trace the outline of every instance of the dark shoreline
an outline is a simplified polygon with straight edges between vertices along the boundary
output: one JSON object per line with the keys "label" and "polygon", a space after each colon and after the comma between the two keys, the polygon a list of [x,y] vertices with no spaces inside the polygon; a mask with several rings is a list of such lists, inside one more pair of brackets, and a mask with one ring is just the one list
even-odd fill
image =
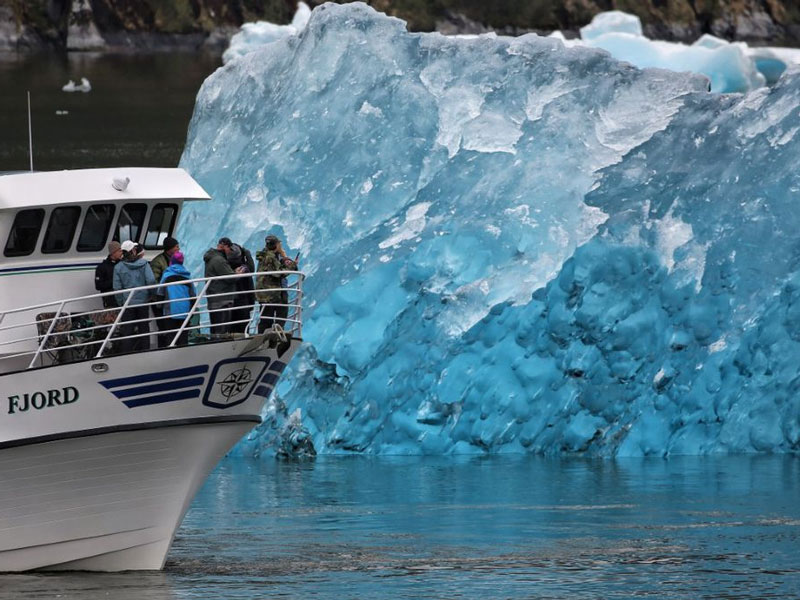
{"label": "dark shoreline", "polygon": [[[640,17],[647,38],[691,43],[705,33],[730,41],[743,41],[752,46],[800,46],[800,7],[795,0],[717,0],[712,3],[688,2],[684,0],[644,0],[628,4],[614,0],[462,0],[368,0],[375,9],[406,21],[410,31],[437,31],[447,34],[475,34],[493,31],[501,35],[519,35],[531,32],[546,34],[558,29],[571,38],[599,12],[620,8]],[[230,38],[243,23],[264,20],[279,24],[289,23],[294,15],[297,0],[267,0],[257,3],[240,0],[129,0],[122,2],[104,0],[0,0],[0,51],[27,53],[45,51],[169,52],[173,51],[224,50]],[[311,8],[323,4],[324,0],[305,0]]]}

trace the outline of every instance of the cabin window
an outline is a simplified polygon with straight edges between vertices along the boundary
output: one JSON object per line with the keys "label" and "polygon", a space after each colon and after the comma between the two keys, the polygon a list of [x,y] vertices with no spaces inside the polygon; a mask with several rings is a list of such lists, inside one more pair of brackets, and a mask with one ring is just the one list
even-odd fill
{"label": "cabin window", "polygon": [[35,249],[44,219],[45,210],[38,208],[19,211],[16,215],[4,252],[5,256],[10,257],[30,255]]}
{"label": "cabin window", "polygon": [[151,214],[144,245],[149,249],[160,249],[165,239],[172,233],[175,223],[178,208],[176,204],[157,204],[153,209]]}
{"label": "cabin window", "polygon": [[58,207],[52,210],[42,246],[42,253],[62,253],[66,252],[70,249],[77,225],[80,218],[81,211],[80,207],[74,206],[68,206],[66,207]]}
{"label": "cabin window", "polygon": [[147,204],[127,204],[122,207],[113,239],[120,242],[131,240],[138,243],[143,226],[147,210]]}
{"label": "cabin window", "polygon": [[77,250],[81,252],[94,252],[102,250],[105,246],[115,213],[115,206],[112,204],[99,204],[92,205],[88,208],[77,244]]}

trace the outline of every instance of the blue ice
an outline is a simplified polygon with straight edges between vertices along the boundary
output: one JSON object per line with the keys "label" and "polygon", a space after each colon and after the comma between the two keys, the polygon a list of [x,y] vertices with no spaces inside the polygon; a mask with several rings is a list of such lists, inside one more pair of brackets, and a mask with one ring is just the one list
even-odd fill
{"label": "blue ice", "polygon": [[693,45],[649,39],[643,35],[641,23],[637,16],[618,11],[610,11],[597,14],[590,24],[580,29],[581,40],[570,42],[606,50],[616,58],[630,63],[640,68],[657,67],[674,71],[699,73],[708,77],[710,90],[714,92],[744,92],[765,85],[766,77],[759,71],[758,66],[750,55],[750,48],[744,43],[732,43],[706,34]]}
{"label": "blue ice", "polygon": [[206,245],[225,233],[255,250],[268,232],[281,234],[307,274],[304,344],[264,412],[265,422],[236,448],[239,453],[367,453],[380,454],[581,453],[600,456],[797,452],[800,442],[800,273],[797,269],[800,185],[796,167],[800,125],[800,74],[791,70],[773,87],[732,95],[709,94],[705,77],[634,67],[598,50],[540,37],[454,39],[435,34],[408,34],[404,23],[356,3],[317,7],[303,31],[229,62],[206,80],[198,96],[182,164],[216,200],[187,207],[180,238],[197,271]]}

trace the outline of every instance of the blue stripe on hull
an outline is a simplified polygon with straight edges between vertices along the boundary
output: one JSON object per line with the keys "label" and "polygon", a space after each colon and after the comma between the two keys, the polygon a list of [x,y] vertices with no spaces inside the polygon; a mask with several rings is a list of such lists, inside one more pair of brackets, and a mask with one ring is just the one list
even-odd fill
{"label": "blue stripe on hull", "polygon": [[287,364],[281,361],[275,360],[269,365],[269,370],[275,372],[279,374],[286,368]]}
{"label": "blue stripe on hull", "polygon": [[203,377],[193,377],[195,378],[184,379],[149,385],[141,386],[119,390],[112,390],[113,394],[119,399],[135,396],[141,396],[158,392],[179,390],[180,389],[201,386],[206,379]]}
{"label": "blue stripe on hull", "polygon": [[99,382],[103,386],[108,389],[150,382],[202,374],[206,373],[209,369],[209,365],[200,365],[198,366],[185,368],[127,377]]}
{"label": "blue stripe on hull", "polygon": [[274,385],[280,376],[276,374],[267,372],[269,373],[265,374],[261,381],[262,383],[270,385]]}
{"label": "blue stripe on hull", "polygon": [[124,401],[123,403],[130,408],[149,405],[164,403],[199,397],[201,393],[201,389],[197,388],[184,391],[140,398]]}
{"label": "blue stripe on hull", "polygon": [[272,387],[262,385],[255,389],[253,393],[258,396],[260,396],[266,398],[268,397],[272,389]]}

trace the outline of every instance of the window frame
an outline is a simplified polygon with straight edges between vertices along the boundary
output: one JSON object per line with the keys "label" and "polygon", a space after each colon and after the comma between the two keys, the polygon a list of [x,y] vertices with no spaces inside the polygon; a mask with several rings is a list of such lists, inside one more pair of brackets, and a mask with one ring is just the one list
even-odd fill
{"label": "window frame", "polygon": [[120,223],[119,224],[120,219],[126,212],[126,207],[131,206],[144,207],[144,213],[140,227],[139,234],[136,239],[130,237],[130,240],[138,244],[142,236],[142,231],[146,230],[146,224],[149,223],[148,217],[150,213],[150,205],[146,202],[138,201],[140,202],[133,201],[135,202],[127,202],[121,205],[114,221],[112,240],[122,243],[121,237],[119,233]]}
{"label": "window frame", "polygon": [[[154,215],[157,210],[162,207],[173,208],[174,211],[168,227],[166,237],[172,236],[175,230],[175,226],[177,222],[177,218],[180,210],[180,204],[177,202],[159,202],[152,206],[147,217],[147,224],[144,230],[144,241],[142,242],[145,249],[150,250],[162,250],[163,243],[155,245],[150,245],[146,244],[148,235],[150,232],[150,226]],[[163,230],[159,230],[159,237],[160,235]]]}
{"label": "window frame", "polygon": [[[75,242],[75,235],[79,224],[82,220],[83,211],[81,206],[77,205],[54,206],[49,212],[46,227],[40,246],[40,250],[41,254],[62,254],[70,252]],[[77,217],[73,222],[72,228],[70,233],[66,247],[62,249],[45,249],[45,245],[48,240],[54,216],[59,211],[68,211],[72,211],[77,210]]]}
{"label": "window frame", "polygon": [[[116,221],[117,213],[117,204],[112,202],[104,202],[100,203],[94,203],[87,206],[75,244],[75,250],[82,253],[97,252],[103,251],[108,243],[109,235]],[[81,249],[81,238],[85,230],[86,224],[92,210],[97,207],[110,207],[111,213],[110,217],[107,222],[103,238],[103,242],[99,248],[85,249]]]}
{"label": "window frame", "polygon": [[[13,258],[29,256],[33,254],[39,246],[39,241],[42,236],[42,232],[47,214],[44,208],[38,207],[33,208],[23,208],[18,210],[14,215],[11,227],[6,238],[6,242],[3,253],[4,257]],[[25,212],[40,213],[40,218],[36,237],[29,251],[17,252],[9,253],[8,245],[14,232],[18,217]]]}

